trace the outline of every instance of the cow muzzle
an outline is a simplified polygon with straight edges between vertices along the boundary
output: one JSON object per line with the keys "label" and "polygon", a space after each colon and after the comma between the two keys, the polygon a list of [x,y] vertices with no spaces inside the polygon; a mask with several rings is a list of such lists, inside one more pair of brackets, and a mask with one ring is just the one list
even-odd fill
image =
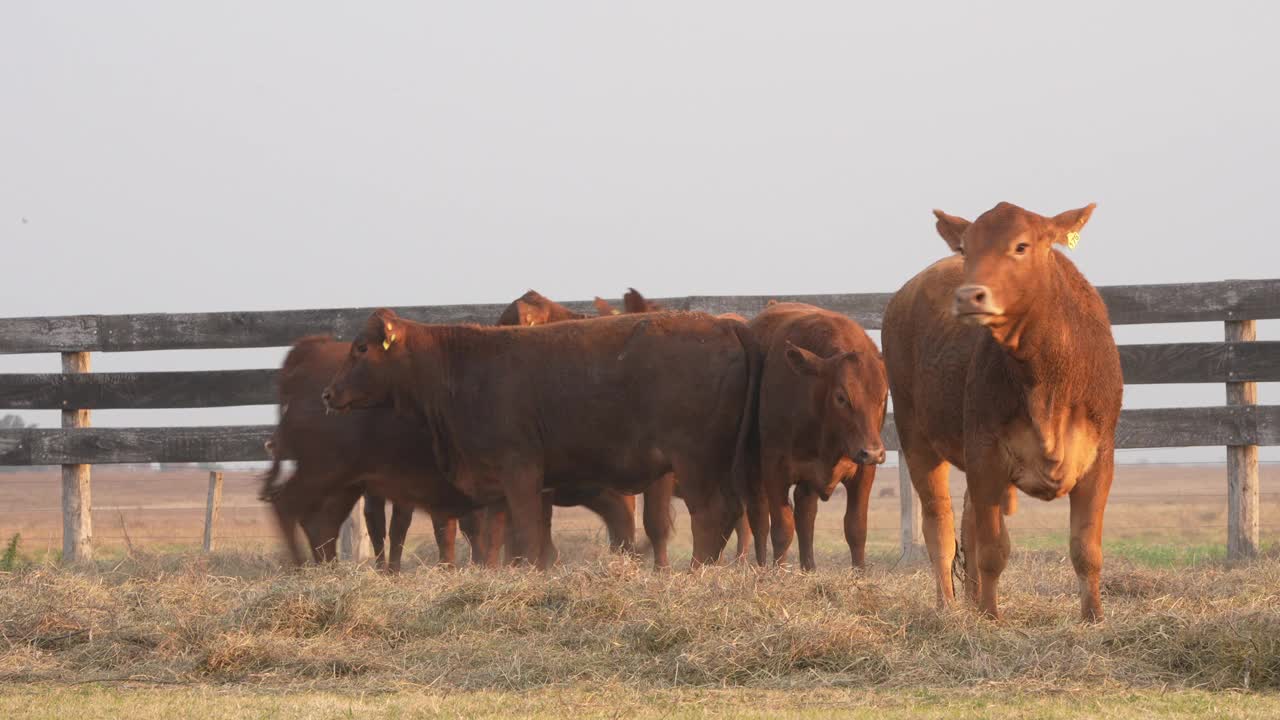
{"label": "cow muzzle", "polygon": [[984,285],[971,285],[963,285],[955,291],[953,310],[954,314],[961,320],[978,324],[985,324],[989,319],[1003,314],[1003,309],[994,301],[993,294],[990,288]]}
{"label": "cow muzzle", "polygon": [[325,411],[326,415],[339,413],[345,409],[343,406],[339,405],[335,399],[337,394],[334,390],[332,386],[324,389],[321,394],[321,398]]}
{"label": "cow muzzle", "polygon": [[871,448],[863,448],[857,451],[852,458],[854,462],[860,465],[877,465],[882,464],[885,460],[886,452],[883,446],[878,446]]}

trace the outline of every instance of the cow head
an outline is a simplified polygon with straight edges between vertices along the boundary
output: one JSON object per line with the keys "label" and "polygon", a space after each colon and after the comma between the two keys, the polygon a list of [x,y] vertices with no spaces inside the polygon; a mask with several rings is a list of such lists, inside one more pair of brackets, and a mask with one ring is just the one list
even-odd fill
{"label": "cow head", "polygon": [[971,222],[935,209],[938,231],[950,248],[964,256],[964,281],[955,294],[953,310],[957,317],[967,322],[994,328],[1016,321],[1037,301],[1039,293],[1051,279],[1052,265],[1055,261],[1053,245],[1059,243],[1073,247],[1094,208],[1094,204],[1051,217],[1045,217],[1003,202]]}
{"label": "cow head", "polygon": [[[821,439],[822,446],[834,449],[857,464],[881,464],[885,458],[885,449],[880,435],[885,415],[888,392],[887,376],[878,354],[861,352],[846,352],[823,358],[788,341],[785,350],[786,360],[792,371],[813,381],[813,409],[821,427],[826,428],[828,436]],[[839,478],[835,478],[823,494],[824,498],[829,496]]]}
{"label": "cow head", "polygon": [[598,316],[605,317],[621,314],[620,311],[615,308],[607,301],[598,296],[594,298],[593,304]]}
{"label": "cow head", "polygon": [[393,405],[393,388],[397,377],[407,372],[409,360],[406,346],[406,323],[391,310],[379,309],[372,314],[352,343],[348,356],[329,385],[321,394],[327,410],[341,411],[353,408],[388,407]]}

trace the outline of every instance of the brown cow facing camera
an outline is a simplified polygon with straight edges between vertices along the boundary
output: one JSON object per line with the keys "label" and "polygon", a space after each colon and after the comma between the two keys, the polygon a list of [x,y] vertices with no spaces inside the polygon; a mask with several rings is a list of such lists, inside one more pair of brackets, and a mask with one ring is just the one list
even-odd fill
{"label": "brown cow facing camera", "polygon": [[[784,563],[792,540],[798,531],[801,568],[815,570],[814,529],[818,500],[828,501],[838,483],[844,483],[847,496],[844,528],[853,567],[864,567],[868,502],[877,467],[886,458],[881,433],[887,406],[888,384],[881,353],[862,327],[845,315],[802,303],[771,303],[749,323],[765,353],[759,403],[759,441],[760,475],[756,492],[762,492],[767,505],[775,563]],[[763,562],[763,528],[756,527],[758,560]],[[789,495],[794,485],[794,511]]]}
{"label": "brown cow facing camera", "polygon": [[741,490],[746,487],[747,445],[754,419],[759,363],[759,349],[746,326],[696,313],[657,313],[554,323],[524,328],[426,325],[403,320],[387,309],[375,312],[353,342],[350,355],[322,396],[332,409],[395,407],[418,418],[427,429],[427,439],[450,470],[450,483],[478,505],[507,501],[519,556],[541,562],[541,496],[544,486],[571,488],[606,487],[635,494],[673,470],[679,476],[694,531],[694,564],[715,563],[742,508]]}
{"label": "brown cow facing camera", "polygon": [[1002,513],[1015,487],[1044,501],[1067,495],[1070,501],[1070,554],[1078,578],[1082,617],[1089,621],[1102,619],[1099,585],[1103,512],[1113,477],[1115,433],[1124,383],[1106,308],[1099,294],[1054,244],[1073,246],[1095,207],[1091,205],[1047,218],[1005,202],[970,221],[935,210],[938,231],[957,255],[938,261],[913,278],[892,298],[885,312],[882,336],[900,445],[922,505],[924,531],[941,605],[954,600],[950,568],[954,558],[954,523],[947,481],[949,464],[964,470],[967,482],[961,537],[965,553],[967,593],[988,616],[998,617],[998,579],[1007,562],[1009,540]]}

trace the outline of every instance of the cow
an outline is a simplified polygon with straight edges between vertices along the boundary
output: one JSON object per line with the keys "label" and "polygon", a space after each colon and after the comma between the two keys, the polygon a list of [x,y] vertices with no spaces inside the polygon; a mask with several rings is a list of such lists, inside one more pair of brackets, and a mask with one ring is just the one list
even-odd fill
{"label": "cow", "polygon": [[528,326],[539,325],[566,320],[587,318],[587,315],[573,311],[564,306],[549,299],[534,290],[530,290],[514,301],[501,313],[497,324],[505,326]]}
{"label": "cow", "polygon": [[673,470],[680,478],[694,531],[693,565],[715,563],[741,511],[747,473],[747,443],[753,426],[759,377],[759,348],[746,326],[698,313],[651,313],[514,328],[415,324],[385,309],[373,313],[352,343],[350,355],[322,395],[327,406],[337,410],[395,406],[416,415],[428,430],[428,439],[450,471],[450,483],[477,505],[505,500],[510,510],[518,558],[543,566],[540,495],[546,485],[559,489],[604,487],[635,494]]}
{"label": "cow", "polygon": [[[606,527],[611,549],[626,553],[633,552],[635,528],[634,497],[606,488],[589,490],[557,491],[544,500],[545,524],[548,533],[542,548],[548,556],[542,564],[553,564],[558,556],[550,531],[552,506],[583,506],[600,516]],[[528,291],[510,303],[499,316],[497,324],[504,326],[531,326],[571,319],[583,319],[589,316],[573,311],[533,290]],[[385,499],[369,493],[365,493],[365,512],[368,530],[376,553],[381,554],[380,545],[386,530]],[[505,509],[497,507],[476,511],[468,520],[472,527],[479,527],[485,523],[499,523],[491,531],[501,538],[503,529],[512,529],[505,522]],[[411,524],[411,510],[402,518],[398,505],[393,511],[392,523],[393,535],[397,527],[403,527],[401,538]],[[660,566],[666,566],[665,548],[660,557]],[[508,553],[511,557],[511,544],[507,538]]]}
{"label": "cow", "polygon": [[[397,500],[397,514],[402,520],[392,524],[390,558],[379,552],[379,564],[392,571],[399,570],[408,518],[415,504],[430,511],[442,564],[455,564],[453,519],[480,507],[449,486],[432,447],[420,441],[425,431],[412,420],[384,410],[359,411],[341,415],[327,413],[320,396],[323,389],[349,353],[350,344],[315,335],[297,341],[286,357],[279,379],[280,419],[269,446],[274,466],[264,477],[263,498],[270,501],[294,562],[301,564],[305,558],[293,532],[301,524],[316,560],[331,560],[338,527],[365,490]],[[297,471],[285,482],[277,485],[282,460],[294,459]],[[464,528],[476,559],[477,535]],[[403,506],[409,513],[398,513]]]}
{"label": "cow", "polygon": [[1099,590],[1102,520],[1114,469],[1114,436],[1123,390],[1120,362],[1104,301],[1057,245],[1074,246],[1095,205],[1047,217],[1002,202],[972,222],[935,210],[938,231],[955,255],[936,262],[907,282],[892,298],[885,312],[882,339],[901,450],[922,505],[924,532],[941,605],[955,599],[950,570],[954,557],[954,524],[947,482],[949,465],[965,471],[967,480],[961,536],[968,596],[986,616],[999,617],[998,579],[1007,562],[1009,543],[1001,508],[1011,512],[1014,487],[1040,500],[1070,497],[1070,555],[1078,579],[1082,618],[1089,622],[1103,619]]}
{"label": "cow", "polygon": [[[338,531],[362,491],[366,502],[365,514],[378,567],[398,573],[415,504],[430,513],[441,564],[454,565],[456,537],[459,526],[472,547],[472,563],[496,565],[501,543],[503,519],[499,508],[470,507],[447,484],[430,447],[421,442],[423,430],[390,410],[372,410],[342,415],[326,413],[319,395],[349,352],[349,344],[324,337],[309,337],[296,342],[287,357],[280,377],[280,422],[267,449],[275,462],[264,480],[277,511],[293,518],[281,524],[300,523],[316,561],[332,560]],[[557,492],[546,499],[559,505],[586,505],[603,517],[613,548],[629,548],[634,538],[634,510],[616,498],[602,494]],[[286,483],[306,490],[284,495],[275,485],[284,459],[294,459],[299,472]],[[385,546],[385,496],[394,497],[389,554]],[[301,556],[290,546],[296,562]]]}
{"label": "cow", "polygon": [[[800,566],[807,571],[816,569],[813,541],[818,499],[829,500],[838,482],[845,485],[847,496],[844,529],[854,568],[864,567],[868,504],[877,466],[884,461],[885,451],[881,438],[888,396],[888,384],[881,353],[861,326],[844,315],[801,303],[771,303],[748,323],[765,352],[759,402],[759,488],[768,504],[775,563],[783,564],[794,535],[799,534]],[[763,546],[763,528],[753,528]],[[788,496],[794,484],[794,512]]]}
{"label": "cow", "polygon": [[[678,481],[674,475],[669,475],[656,482],[645,491],[645,514],[643,519],[647,535],[653,545],[655,557],[666,558],[666,549],[672,530],[672,521],[669,511],[671,499],[682,497]],[[605,300],[597,296],[594,300],[594,306],[599,316],[604,317],[626,313],[632,314],[661,311],[663,306],[646,298],[634,288],[629,288],[623,297],[624,311],[619,311]],[[745,512],[736,525],[737,546],[734,561],[744,561],[752,541],[752,532],[747,514]],[[724,313],[716,316],[746,324],[746,319],[737,313]],[[658,564],[664,568],[665,560]],[[757,523],[761,522],[759,513]],[[758,549],[758,554],[764,550]]]}

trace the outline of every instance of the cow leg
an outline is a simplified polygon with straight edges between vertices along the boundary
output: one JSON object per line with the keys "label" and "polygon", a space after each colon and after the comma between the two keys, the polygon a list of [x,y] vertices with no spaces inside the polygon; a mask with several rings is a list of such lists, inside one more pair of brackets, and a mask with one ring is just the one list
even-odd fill
{"label": "cow leg", "polygon": [[772,539],[774,563],[778,565],[786,564],[787,554],[795,533],[794,512],[788,495],[790,490],[790,478],[785,461],[775,456],[770,456],[762,463],[764,475],[763,479],[770,517],[770,534]]}
{"label": "cow leg", "polygon": [[337,544],[341,526],[349,516],[356,502],[362,494],[362,489],[358,486],[343,489],[340,494],[330,496],[326,501],[302,522],[302,527],[311,549],[314,561],[318,563],[329,562],[336,558]]}
{"label": "cow leg", "polygon": [[1070,547],[1072,562],[1078,578],[1082,619],[1089,623],[1103,620],[1103,612],[1100,598],[1100,574],[1103,560],[1101,544],[1104,512],[1113,478],[1114,456],[1109,448],[1099,455],[1093,469],[1074,487],[1069,496],[1070,504],[1071,534]]}
{"label": "cow leg", "polygon": [[617,552],[630,553],[634,551],[635,533],[635,500],[633,496],[609,489],[605,489],[584,500],[582,505],[598,515],[605,524],[609,539],[610,550]]}
{"label": "cow leg", "polygon": [[809,571],[816,570],[816,561],[814,553],[814,534],[818,500],[818,495],[807,485],[802,483],[796,485],[794,490],[795,504],[794,510],[796,531],[798,535],[800,560],[802,570]]}
{"label": "cow leg", "polygon": [[317,499],[316,488],[326,488],[330,487],[325,478],[313,478],[297,470],[287,481],[278,487],[271,500],[272,509],[290,557],[296,566],[302,566],[306,561],[302,547],[298,541],[297,531],[304,521],[309,521],[325,502],[321,499]]}
{"label": "cow leg", "polygon": [[729,477],[728,468],[718,474],[703,469],[716,467],[709,463],[689,463],[678,460],[675,464],[675,472],[681,486],[681,490],[690,513],[694,545],[691,568],[696,568],[703,565],[714,565],[719,559],[742,510],[742,500],[735,497],[732,503],[719,484]]}
{"label": "cow leg", "polygon": [[846,511],[844,517],[844,533],[851,555],[852,567],[857,569],[866,568],[866,540],[867,536],[869,501],[876,473],[876,465],[860,465],[854,475],[844,479],[847,501]]}
{"label": "cow leg", "polygon": [[979,608],[987,616],[997,620],[1000,615],[998,607],[999,579],[1006,565],[1009,552],[1009,539],[1003,520],[1002,507],[1008,484],[1001,474],[984,473],[980,468],[974,468],[967,474],[969,503],[972,507],[974,535],[974,549],[977,555],[976,563],[979,587]]}
{"label": "cow leg", "polygon": [[749,548],[752,544],[752,533],[746,505],[744,505],[744,511],[738,520],[735,525],[735,532],[737,540],[737,546],[734,559],[735,562],[746,562]]}
{"label": "cow leg", "polygon": [[503,547],[506,533],[507,515],[505,503],[500,501],[477,509],[464,516],[464,533],[468,527],[472,534],[471,561],[473,565],[489,568],[498,568],[501,564]]}
{"label": "cow leg", "polygon": [[468,543],[470,550],[470,564],[478,566],[482,565],[485,552],[485,541],[486,525],[484,516],[486,512],[482,507],[466,513],[459,518],[457,525]]}
{"label": "cow leg", "polygon": [[392,503],[392,514],[389,527],[389,558],[386,570],[391,573],[400,573],[404,548],[408,532],[412,522],[414,509],[412,505],[400,503]]}
{"label": "cow leg", "polygon": [[977,566],[977,552],[975,548],[976,529],[974,511],[967,488],[964,493],[960,538],[960,546],[963,560],[964,582],[965,596],[970,603],[976,606],[980,603],[980,584]]}
{"label": "cow leg", "polygon": [[456,567],[456,537],[459,521],[438,510],[432,510],[429,514],[432,525],[434,538],[438,549],[438,565],[448,568]]}
{"label": "cow leg", "polygon": [[538,569],[546,569],[552,567],[558,560],[558,550],[553,543],[551,529],[554,507],[553,496],[552,492],[542,492],[542,543],[537,565]]}
{"label": "cow leg", "polygon": [[364,513],[367,530],[376,559],[376,567],[380,570],[387,570],[386,549],[385,545],[387,528],[385,507],[386,501],[384,497],[368,492],[364,492]]}
{"label": "cow leg", "polygon": [[670,567],[668,552],[669,541],[674,527],[674,522],[671,511],[671,503],[675,488],[675,479],[673,474],[667,473],[644,490],[644,505],[642,518],[646,534],[652,546],[655,569],[666,569]]}
{"label": "cow leg", "polygon": [[543,479],[540,471],[525,469],[512,469],[503,473],[503,488],[508,510],[513,553],[510,559],[512,564],[539,563],[545,559],[542,553],[542,548],[547,526],[544,509],[544,499],[542,491]]}
{"label": "cow leg", "polygon": [[913,486],[920,498],[922,513],[922,529],[935,579],[939,606],[945,606],[954,601],[954,590],[951,573],[951,566],[955,556],[955,532],[953,512],[949,492],[948,480],[950,465],[937,456],[931,449],[917,448],[913,450],[904,449],[900,454],[900,458],[905,456]]}
{"label": "cow leg", "polygon": [[756,565],[763,567],[766,563],[768,558],[768,545],[771,527],[768,497],[757,480],[753,485],[746,500],[745,516],[748,524],[748,528],[754,541]]}
{"label": "cow leg", "polygon": [[509,513],[505,501],[489,505],[485,510],[485,538],[483,558],[484,566],[497,569],[502,563],[502,554],[506,539]]}

